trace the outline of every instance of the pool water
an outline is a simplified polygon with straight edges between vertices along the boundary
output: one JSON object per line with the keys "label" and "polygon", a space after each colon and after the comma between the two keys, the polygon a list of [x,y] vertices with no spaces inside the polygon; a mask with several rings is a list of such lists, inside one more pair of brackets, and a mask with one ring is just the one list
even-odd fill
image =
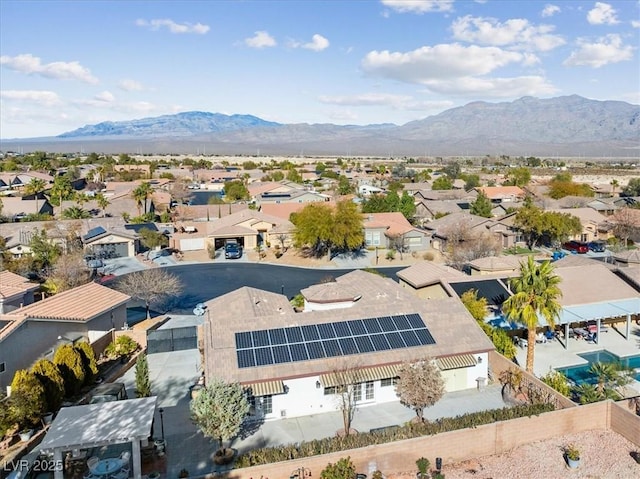
{"label": "pool water", "polygon": [[[619,362],[624,366],[636,369],[640,368],[640,355],[638,355],[622,358],[606,350],[587,353],[579,354],[580,357],[588,361],[588,364],[564,368],[558,368],[557,370],[565,375],[569,379],[579,385],[585,383],[592,384],[596,384],[597,380],[595,376],[591,374],[589,370],[592,364],[599,362],[607,363],[614,362]],[[636,371],[635,379],[640,381],[640,371]]]}

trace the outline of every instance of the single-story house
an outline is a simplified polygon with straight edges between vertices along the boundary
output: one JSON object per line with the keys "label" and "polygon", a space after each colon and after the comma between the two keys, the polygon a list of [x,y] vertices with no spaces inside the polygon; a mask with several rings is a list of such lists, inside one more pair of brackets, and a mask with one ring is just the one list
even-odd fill
{"label": "single-story house", "polygon": [[494,347],[458,299],[452,298],[424,301],[389,279],[358,270],[336,278],[336,282],[307,289],[303,292],[307,306],[314,305],[303,312],[295,312],[285,296],[253,288],[245,287],[207,302],[208,309],[217,312],[207,317],[204,326],[204,359],[205,377],[239,382],[247,389],[252,405],[252,413],[257,419],[268,420],[309,415],[338,409],[339,389],[344,383],[340,378],[345,373],[355,378],[357,407],[397,401],[394,385],[398,367],[405,361],[411,362],[429,358],[434,358],[445,380],[447,392],[475,388],[487,378],[488,354]]}
{"label": "single-story house", "polygon": [[111,228],[107,229],[101,226],[95,226],[84,234],[81,239],[86,252],[99,256],[107,258],[134,257],[140,250],[140,243],[139,234],[132,230]]}
{"label": "single-story house", "polygon": [[570,238],[576,240],[588,242],[600,239],[605,241],[608,237],[608,230],[605,228],[607,217],[595,210],[589,207],[582,207],[580,208],[554,209],[549,209],[546,211],[553,211],[559,213],[570,214],[577,217],[580,221],[582,226],[582,231]]}
{"label": "single-story house", "polygon": [[427,249],[430,241],[429,234],[424,230],[416,228],[409,223],[402,213],[398,212],[388,212],[386,213],[369,213],[364,215],[364,225],[365,244],[369,247],[394,248],[402,246],[402,249],[408,251],[417,251]]}
{"label": "single-story house", "polygon": [[40,357],[50,357],[58,346],[65,342],[74,342],[83,338],[91,342],[110,330],[123,328],[126,321],[126,306],[130,296],[107,287],[91,282],[12,311],[0,317],[0,388],[9,386],[17,370],[27,368]]}
{"label": "single-story house", "polygon": [[53,216],[53,206],[45,199],[25,199],[21,197],[2,197],[2,215],[16,221],[18,221],[30,215],[40,214]]}
{"label": "single-story house", "polygon": [[253,249],[268,242],[273,243],[275,238],[271,238],[272,229],[279,225],[286,225],[285,229],[290,231],[294,226],[288,221],[277,217],[273,217],[256,210],[247,209],[231,215],[230,215],[212,222],[206,223],[208,228],[208,238],[206,239],[205,250],[210,245],[216,249],[222,247],[226,239],[234,239],[246,249]]}
{"label": "single-story house", "polygon": [[5,270],[0,272],[0,314],[8,313],[19,308],[35,302],[34,293],[39,289],[40,285],[32,282],[20,275]]}
{"label": "single-story house", "polygon": [[485,194],[485,196],[494,203],[513,203],[522,200],[525,196],[525,191],[517,186],[487,186],[485,187],[476,187],[475,190],[480,193],[481,192]]}

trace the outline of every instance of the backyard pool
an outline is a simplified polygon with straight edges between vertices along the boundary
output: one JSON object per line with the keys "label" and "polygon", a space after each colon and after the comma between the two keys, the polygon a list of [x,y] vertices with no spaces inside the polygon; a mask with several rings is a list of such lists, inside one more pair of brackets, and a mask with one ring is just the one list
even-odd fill
{"label": "backyard pool", "polygon": [[591,374],[589,370],[592,364],[599,362],[608,363],[615,362],[619,362],[624,366],[636,369],[635,379],[640,381],[640,371],[637,370],[640,368],[640,355],[631,356],[622,358],[606,350],[592,352],[579,354],[580,357],[588,361],[588,363],[583,365],[575,366],[564,368],[558,368],[557,371],[561,372],[569,379],[577,384],[582,384],[586,383],[593,384],[597,382],[595,375]]}

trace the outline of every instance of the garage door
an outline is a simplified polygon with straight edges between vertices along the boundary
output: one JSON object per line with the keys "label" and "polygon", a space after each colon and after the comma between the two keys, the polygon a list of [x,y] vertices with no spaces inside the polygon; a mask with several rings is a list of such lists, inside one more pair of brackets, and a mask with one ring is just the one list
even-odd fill
{"label": "garage door", "polygon": [[186,239],[180,239],[180,250],[185,251],[204,250],[205,246],[205,238],[188,238]]}

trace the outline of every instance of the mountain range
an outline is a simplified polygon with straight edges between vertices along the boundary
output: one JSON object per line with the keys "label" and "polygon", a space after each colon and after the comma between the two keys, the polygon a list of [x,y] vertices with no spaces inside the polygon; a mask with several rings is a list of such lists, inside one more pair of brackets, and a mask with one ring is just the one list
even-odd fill
{"label": "mountain range", "polygon": [[284,124],[266,121],[251,115],[228,115],[195,111],[127,121],[105,122],[87,126],[49,138],[2,140],[0,146],[2,150],[90,151],[109,153],[186,153],[305,156],[474,156],[483,155],[590,157],[640,157],[640,106],[618,101],[596,101],[573,95],[546,99],[524,97],[514,101],[497,103],[475,102],[402,125],[386,124],[364,125],[304,124]]}

